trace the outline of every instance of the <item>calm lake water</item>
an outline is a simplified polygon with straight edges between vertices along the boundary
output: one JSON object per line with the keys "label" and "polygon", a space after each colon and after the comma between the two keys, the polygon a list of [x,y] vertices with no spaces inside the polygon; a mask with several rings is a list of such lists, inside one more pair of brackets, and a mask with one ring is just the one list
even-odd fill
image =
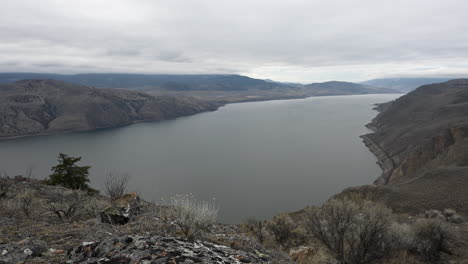
{"label": "calm lake water", "polygon": [[373,104],[392,100],[401,95],[360,95],[356,96],[315,97],[304,99],[230,104],[215,111],[158,123],[142,123],[120,128],[91,132],[24,138],[0,142],[0,171],[6,171],[10,175],[24,174],[27,167],[32,167],[34,175],[40,179],[50,174],[50,167],[56,163],[57,153],[62,152],[74,156],[83,156],[82,165],[91,165],[90,176],[92,187],[102,188],[106,173],[111,171],[131,174],[130,189],[139,192],[145,199],[158,201],[162,198],[177,194],[193,193],[197,198],[207,200],[215,198],[220,210],[221,222],[236,223],[247,217],[268,218],[279,212],[298,210],[310,204],[318,204],[347,187],[370,183],[379,176],[380,170],[373,155],[366,149],[359,136],[369,132],[364,126],[378,113],[371,109]]}

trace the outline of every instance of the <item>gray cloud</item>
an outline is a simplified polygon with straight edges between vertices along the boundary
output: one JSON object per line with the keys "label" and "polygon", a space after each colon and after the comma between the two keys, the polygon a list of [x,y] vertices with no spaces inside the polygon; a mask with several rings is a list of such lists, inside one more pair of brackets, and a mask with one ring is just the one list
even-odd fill
{"label": "gray cloud", "polygon": [[164,51],[160,51],[157,57],[159,59],[163,61],[170,62],[191,62],[193,61],[189,58],[184,56],[182,52],[181,51],[169,50],[162,50]]}
{"label": "gray cloud", "polygon": [[120,49],[116,49],[112,48],[107,50],[101,55],[108,56],[121,56],[128,57],[126,56],[133,57],[138,56],[142,53],[141,52],[140,50],[132,49],[124,49],[126,48]]}
{"label": "gray cloud", "polygon": [[340,0],[319,1],[311,0],[272,1],[264,0],[201,0],[197,1],[175,0],[154,1],[150,0],[54,1],[17,0],[4,2],[0,11],[0,71],[53,71],[66,73],[81,72],[199,73],[240,73],[255,77],[304,82],[334,79],[357,80],[389,76],[468,75],[468,66],[464,63],[468,58],[468,24],[465,19],[468,2],[461,0],[420,0],[404,1],[362,0],[358,1]]}

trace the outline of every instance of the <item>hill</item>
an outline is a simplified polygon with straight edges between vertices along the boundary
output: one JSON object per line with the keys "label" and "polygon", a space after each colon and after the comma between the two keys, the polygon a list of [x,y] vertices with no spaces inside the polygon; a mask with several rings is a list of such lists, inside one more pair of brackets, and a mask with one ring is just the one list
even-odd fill
{"label": "hill", "polygon": [[251,78],[246,76],[232,74],[228,75],[215,74],[199,75],[179,75],[157,74],[152,75],[136,74],[81,74],[71,75],[28,73],[0,73],[0,83],[10,83],[25,79],[54,79],[76,84],[100,88],[122,88],[136,90],[158,96],[164,95],[177,96],[189,96],[204,100],[214,101],[222,103],[283,99],[303,98],[313,96],[336,95],[368,94],[373,93],[397,93],[399,91],[354,83],[336,81],[304,85],[295,83],[285,83]]}
{"label": "hill", "polygon": [[27,79],[52,79],[99,88],[127,88],[136,89],[140,88],[157,89],[172,91],[206,90],[229,91],[242,91],[252,89],[261,89],[265,90],[272,89],[276,87],[285,87],[286,85],[280,83],[251,78],[245,76],[229,74],[230,75],[212,74],[199,75],[161,74],[155,74],[151,75],[141,74],[83,74],[70,75],[52,74],[30,73],[0,73],[0,83],[9,83],[20,80]]}
{"label": "hill", "polygon": [[361,84],[374,86],[379,87],[383,87],[404,92],[408,92],[413,90],[423,85],[445,82],[454,78],[381,78],[379,79],[375,79],[362,82]]}
{"label": "hill", "polygon": [[9,137],[44,134],[69,131],[82,131],[127,125],[135,122],[164,120],[216,109],[218,105],[187,97],[153,96],[144,93],[119,89],[100,89],[53,80],[23,80],[8,84],[0,85],[0,137]]}
{"label": "hill", "polygon": [[392,93],[398,93],[397,91],[390,89],[377,87],[369,85],[366,85],[348,82],[332,81],[327,82],[319,83],[314,83],[305,85],[307,92],[315,96],[322,95],[343,95],[366,94]]}
{"label": "hill", "polygon": [[382,111],[368,126],[376,132],[363,136],[364,141],[377,157],[384,172],[376,183],[389,188],[371,188],[366,191],[383,191],[379,196],[388,198],[396,208],[406,211],[418,211],[426,209],[434,209],[453,208],[468,215],[468,197],[466,190],[468,183],[468,79],[460,79],[442,83],[422,86],[410,93],[380,107]]}

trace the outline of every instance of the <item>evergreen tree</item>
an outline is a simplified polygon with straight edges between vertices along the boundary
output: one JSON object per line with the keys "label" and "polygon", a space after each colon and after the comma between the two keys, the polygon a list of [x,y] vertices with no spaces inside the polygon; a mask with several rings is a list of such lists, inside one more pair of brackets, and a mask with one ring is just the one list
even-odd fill
{"label": "evergreen tree", "polygon": [[77,189],[90,191],[94,191],[87,183],[89,182],[89,178],[88,178],[90,166],[77,166],[76,163],[80,161],[82,157],[72,157],[62,153],[59,153],[58,160],[59,164],[51,168],[53,172],[49,177],[47,183],[51,185],[60,185],[70,189]]}

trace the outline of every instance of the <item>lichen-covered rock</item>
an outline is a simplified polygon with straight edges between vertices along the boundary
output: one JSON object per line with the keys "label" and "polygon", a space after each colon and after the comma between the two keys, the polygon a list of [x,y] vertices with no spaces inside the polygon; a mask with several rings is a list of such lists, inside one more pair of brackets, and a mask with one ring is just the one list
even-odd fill
{"label": "lichen-covered rock", "polygon": [[16,243],[6,244],[0,244],[0,263],[23,263],[23,262],[27,263],[27,260],[35,257],[39,257],[48,252],[48,249],[43,241],[37,240],[32,240],[28,239]]}
{"label": "lichen-covered rock", "polygon": [[120,225],[128,223],[133,218],[140,213],[142,206],[141,200],[137,194],[137,193],[124,194],[121,198],[120,198],[112,203],[112,205],[104,209],[101,213],[101,221],[105,223],[116,224],[120,224]]}
{"label": "lichen-covered rock", "polygon": [[93,264],[106,263],[121,263],[125,264],[142,263],[225,263],[270,263],[270,259],[267,255],[260,252],[250,253],[224,246],[214,244],[209,242],[199,241],[191,242],[181,239],[173,237],[151,237],[125,236],[123,237],[110,239],[99,242],[87,242],[69,252],[67,258],[67,263]]}

